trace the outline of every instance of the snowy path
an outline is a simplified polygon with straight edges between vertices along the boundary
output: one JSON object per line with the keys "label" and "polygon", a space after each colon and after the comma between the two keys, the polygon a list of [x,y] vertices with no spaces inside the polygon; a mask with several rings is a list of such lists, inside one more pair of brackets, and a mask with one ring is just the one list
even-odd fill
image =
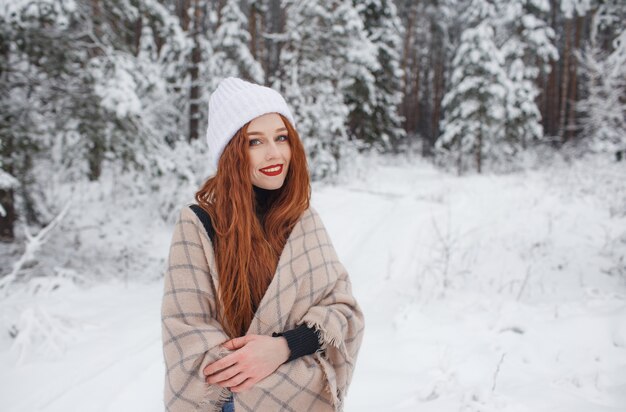
{"label": "snowy path", "polygon": [[[540,173],[500,177],[478,176],[459,179],[438,173],[427,166],[385,166],[362,183],[346,186],[314,188],[313,203],[323,218],[339,254],[351,274],[355,292],[366,314],[366,334],[345,411],[544,411],[591,412],[626,411],[626,288],[623,278],[602,273],[616,263],[608,245],[624,247],[610,241],[626,234],[626,218],[607,214],[601,197],[565,170],[560,178]],[[160,411],[163,368],[160,341],[159,310],[162,284],[117,283],[96,286],[86,291],[67,286],[38,299],[17,295],[0,303],[3,325],[10,324],[10,318],[22,316],[21,328],[41,320],[41,327],[32,331],[21,352],[10,337],[0,337],[0,411]],[[59,335],[44,339],[45,330],[64,331]],[[579,186],[561,188],[563,182]],[[162,244],[164,255],[170,245]]]}

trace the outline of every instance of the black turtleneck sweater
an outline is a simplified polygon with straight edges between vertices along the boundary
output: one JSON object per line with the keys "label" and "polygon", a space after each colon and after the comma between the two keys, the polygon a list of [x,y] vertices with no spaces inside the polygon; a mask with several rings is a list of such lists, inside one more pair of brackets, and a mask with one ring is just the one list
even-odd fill
{"label": "black turtleneck sweater", "polygon": [[253,185],[253,189],[255,197],[255,202],[256,212],[257,216],[261,222],[268,210],[271,203],[274,199],[276,195],[276,191],[274,190],[263,189]]}
{"label": "black turtleneck sweater", "polygon": [[[283,336],[287,341],[290,352],[290,356],[287,361],[288,362],[302,356],[314,353],[320,348],[319,333],[312,328],[307,327],[306,324],[302,324],[295,328],[287,331],[272,333],[273,337]],[[260,221],[262,222],[277,193],[273,190],[268,190],[253,186],[256,203],[256,214]],[[203,224],[211,240],[213,240],[215,235],[209,216],[200,206],[194,204],[190,207],[196,214]]]}
{"label": "black turtleneck sweater", "polygon": [[[275,332],[271,335],[274,337],[283,336],[287,341],[290,351],[290,356],[287,362],[298,358],[302,356],[314,353],[320,348],[319,337],[318,333],[312,328],[307,327],[305,323],[293,329],[281,333]],[[275,190],[269,190],[253,186],[256,203],[256,213],[260,222],[263,222],[265,216],[276,194]]]}

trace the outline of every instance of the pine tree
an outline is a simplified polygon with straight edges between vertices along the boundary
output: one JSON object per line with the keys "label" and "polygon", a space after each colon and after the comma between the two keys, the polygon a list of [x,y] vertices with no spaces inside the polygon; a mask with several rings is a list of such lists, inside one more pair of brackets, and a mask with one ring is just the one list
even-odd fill
{"label": "pine tree", "polygon": [[138,1],[94,0],[79,2],[61,0],[39,1],[8,2],[0,11],[1,27],[0,48],[3,54],[0,70],[2,93],[0,99],[1,112],[2,168],[19,182],[18,190],[2,194],[3,209],[8,211],[17,200],[21,203],[20,214],[31,224],[43,223],[51,218],[62,199],[46,191],[53,170],[59,181],[70,182],[83,179],[98,180],[106,169],[137,170],[147,181],[142,190],[150,188],[150,178],[162,172],[163,162],[159,161],[165,145],[178,137],[181,128],[177,121],[180,111],[175,107],[174,90],[168,82],[168,73],[185,53],[186,43],[175,17],[157,0]]}
{"label": "pine tree", "polygon": [[46,218],[42,203],[36,197],[41,191],[43,182],[39,181],[36,168],[40,162],[50,159],[48,151],[59,135],[59,130],[65,130],[73,124],[64,118],[65,109],[69,106],[76,91],[73,87],[77,58],[80,54],[74,46],[75,41],[68,33],[68,28],[78,19],[75,2],[50,1],[45,3],[33,1],[5,2],[0,10],[0,159],[5,183],[0,190],[0,204],[6,214],[1,220],[0,230],[2,238],[12,240],[14,235],[13,227],[18,218],[16,204],[20,204],[20,214],[22,219],[30,224],[40,223]]}
{"label": "pine tree", "polygon": [[626,28],[613,40],[613,51],[608,54],[601,51],[597,44],[592,44],[585,52],[582,57],[582,65],[587,78],[587,84],[588,96],[579,102],[577,108],[582,114],[581,121],[585,138],[589,142],[588,146],[597,152],[615,152],[619,160],[626,154]]}
{"label": "pine tree", "polygon": [[14,224],[17,218],[15,208],[14,191],[19,185],[19,181],[8,172],[3,164],[3,160],[8,160],[11,154],[5,149],[6,144],[3,144],[2,139],[4,132],[0,136],[0,223],[0,241],[7,242],[13,241],[15,237],[14,230]]}
{"label": "pine tree", "polygon": [[350,136],[359,139],[371,146],[384,151],[392,148],[397,149],[405,134],[401,126],[401,118],[397,112],[402,99],[401,90],[400,50],[402,46],[401,41],[401,23],[398,17],[395,5],[389,0],[354,0],[354,4],[363,20],[367,36],[374,47],[378,65],[373,71],[355,79],[354,84],[346,90],[346,101],[350,109],[349,120]]}
{"label": "pine tree", "polygon": [[578,90],[577,60],[575,56],[580,47],[581,36],[583,29],[584,17],[590,10],[592,6],[593,0],[562,0],[560,3],[560,8],[565,18],[565,26],[563,55],[562,58],[563,66],[561,78],[560,105],[560,130],[561,142],[564,143],[572,138],[576,126],[575,111],[576,103],[579,97]]}
{"label": "pine tree", "polygon": [[503,53],[510,87],[507,89],[505,137],[512,154],[543,138],[543,128],[541,124],[541,114],[537,105],[537,99],[540,92],[537,82],[540,73],[545,73],[549,71],[549,60],[558,58],[558,52],[553,44],[555,35],[544,19],[551,9],[547,0],[517,0],[500,2],[498,14],[502,17],[497,20],[502,27],[498,27],[502,39],[500,47]]}
{"label": "pine tree", "polygon": [[355,78],[366,78],[377,65],[376,57],[372,52],[373,48],[367,38],[360,18],[350,0],[335,0],[328,2],[320,0],[304,1],[288,1],[286,27],[287,44],[281,55],[282,80],[274,85],[283,90],[295,113],[297,126],[311,160],[310,168],[313,179],[320,179],[336,174],[344,151],[349,148],[347,126],[350,109],[345,100],[346,90],[353,85]]}
{"label": "pine tree", "polygon": [[483,158],[496,156],[508,149],[502,140],[505,117],[504,104],[508,80],[502,67],[504,59],[495,43],[495,35],[491,20],[494,15],[493,6],[484,0],[472,0],[466,20],[473,23],[461,34],[461,42],[452,61],[452,72],[449,91],[445,95],[442,103],[445,115],[442,127],[442,133],[435,144],[440,156],[446,157],[455,156],[458,174],[462,173],[468,168],[469,162],[468,156],[473,156],[476,169],[480,174],[483,167]]}
{"label": "pine tree", "polygon": [[240,77],[254,82],[263,84],[265,75],[263,69],[258,61],[256,61],[250,50],[249,46],[251,41],[251,36],[248,30],[248,20],[245,15],[241,11],[237,0],[228,0],[223,8],[219,26],[216,31],[212,41],[216,69],[215,74],[218,79],[230,76]]}
{"label": "pine tree", "polygon": [[[188,65],[180,65],[178,58],[188,61],[193,45],[184,35],[177,21],[166,8],[156,0],[142,1],[92,0],[90,8],[83,9],[83,17],[87,25],[89,16],[93,17],[94,32],[100,47],[86,54],[87,66],[78,73],[79,87],[85,92],[78,94],[69,116],[79,119],[78,130],[83,142],[72,150],[82,150],[82,156],[88,160],[90,180],[98,180],[106,159],[110,159],[122,170],[142,170],[147,179],[151,174],[159,174],[157,157],[164,144],[177,138],[186,127],[185,119],[175,105],[175,90],[169,82],[172,65],[182,69],[177,74],[176,87],[190,100],[189,89],[182,82],[187,81]],[[115,21],[108,20],[109,15],[118,16]],[[119,25],[133,30],[119,30]]]}

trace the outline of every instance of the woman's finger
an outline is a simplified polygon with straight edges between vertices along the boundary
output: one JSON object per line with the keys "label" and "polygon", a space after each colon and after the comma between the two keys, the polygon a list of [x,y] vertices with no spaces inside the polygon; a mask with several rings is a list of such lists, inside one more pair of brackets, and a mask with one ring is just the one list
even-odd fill
{"label": "woman's finger", "polygon": [[230,387],[231,392],[241,392],[249,389],[255,384],[255,380],[252,378],[248,378],[245,380],[240,384],[236,386],[232,387]]}
{"label": "woman's finger", "polygon": [[225,381],[240,373],[242,371],[235,364],[223,370],[215,373],[206,377],[205,381],[209,384],[218,384],[222,386],[221,382]]}
{"label": "woman's finger", "polygon": [[217,383],[219,386],[228,388],[236,386],[241,384],[248,378],[244,373],[240,373],[236,375],[225,381]]}
{"label": "woman's finger", "polygon": [[237,353],[232,353],[206,366],[203,371],[204,375],[208,376],[220,371],[229,367],[237,362]]}
{"label": "woman's finger", "polygon": [[224,343],[222,346],[230,350],[234,350],[238,349],[242,347],[247,343],[248,343],[250,339],[250,335],[245,335],[245,336],[234,338]]}

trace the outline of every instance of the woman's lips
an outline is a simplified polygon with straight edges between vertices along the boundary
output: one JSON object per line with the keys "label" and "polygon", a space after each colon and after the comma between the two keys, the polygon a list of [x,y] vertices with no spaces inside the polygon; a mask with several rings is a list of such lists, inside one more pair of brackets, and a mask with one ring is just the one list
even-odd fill
{"label": "woman's lips", "polygon": [[283,164],[279,164],[275,165],[272,165],[262,169],[259,169],[262,173],[268,176],[276,176],[282,173],[283,168]]}

